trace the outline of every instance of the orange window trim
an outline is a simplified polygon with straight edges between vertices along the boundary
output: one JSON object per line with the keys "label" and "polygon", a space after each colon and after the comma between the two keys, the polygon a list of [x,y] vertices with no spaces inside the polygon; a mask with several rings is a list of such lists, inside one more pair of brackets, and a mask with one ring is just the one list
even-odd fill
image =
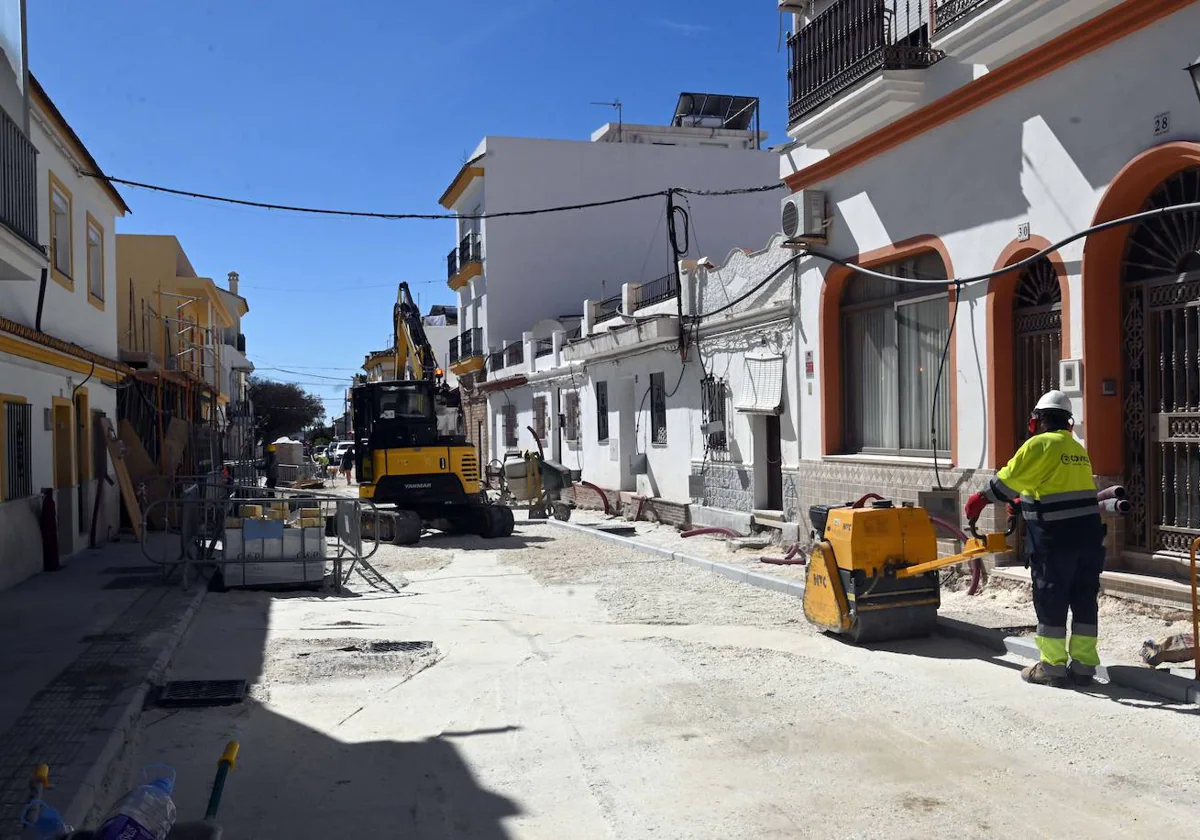
{"label": "orange window trim", "polygon": [[[1019,273],[1015,271],[990,279],[986,296],[986,331],[988,370],[987,440],[988,466],[992,469],[999,469],[1017,449],[1018,440],[1013,424],[1016,408],[1014,404],[1015,352],[1013,316]],[[1071,334],[1069,275],[1058,252],[1051,252],[1048,256],[1058,276],[1062,301],[1061,359],[1071,358]],[[1031,235],[1027,241],[1012,241],[1003,250],[994,267],[1000,270],[1050,247],[1052,243],[1039,235]]]}
{"label": "orange window trim", "polygon": [[[1122,265],[1131,228],[1123,227],[1092,235],[1085,242],[1082,265],[1083,378],[1084,420],[1083,434],[1096,475],[1122,475],[1125,467],[1123,347],[1122,309],[1120,293],[1123,276]],[[1156,188],[1173,174],[1187,168],[1200,166],[1200,143],[1179,141],[1166,143],[1143,152],[1127,164],[1112,181],[1100,202],[1092,221],[1093,225],[1137,212]],[[1105,380],[1115,383],[1115,395],[1104,395]]]}
{"label": "orange window trim", "polygon": [[1195,0],[1125,0],[1127,1],[950,93],[818,162],[787,177],[784,181],[793,192],[819,183],[982,107],[995,99],[1021,88],[1076,60],[1135,33],[1161,19],[1192,4]]}
{"label": "orange window trim", "polygon": [[[842,359],[841,303],[846,283],[853,274],[852,270],[841,266],[834,266],[827,272],[820,296],[819,341],[821,352],[822,451],[826,455],[844,454],[844,381]],[[942,259],[948,277],[955,276],[948,248],[938,236],[922,235],[852,257],[848,261],[868,268],[912,257],[924,252],[935,252]],[[957,360],[956,341],[952,341],[945,375],[949,390],[951,463],[958,465]],[[955,329],[953,318],[955,292],[948,284],[951,325]]]}

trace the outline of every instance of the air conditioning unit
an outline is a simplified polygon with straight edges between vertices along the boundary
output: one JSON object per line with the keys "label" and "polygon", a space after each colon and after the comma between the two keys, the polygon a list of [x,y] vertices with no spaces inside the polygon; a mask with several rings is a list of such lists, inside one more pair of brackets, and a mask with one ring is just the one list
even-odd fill
{"label": "air conditioning unit", "polygon": [[827,241],[826,198],[824,191],[818,190],[803,190],[795,193],[783,200],[781,210],[781,226],[784,237],[789,241],[801,240],[823,242]]}

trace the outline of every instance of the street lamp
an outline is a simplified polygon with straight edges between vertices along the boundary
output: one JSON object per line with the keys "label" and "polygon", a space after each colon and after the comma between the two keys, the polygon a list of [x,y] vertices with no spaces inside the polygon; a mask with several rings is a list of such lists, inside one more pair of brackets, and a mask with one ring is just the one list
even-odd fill
{"label": "street lamp", "polygon": [[1195,87],[1198,98],[1200,98],[1200,55],[1186,68],[1189,74],[1194,87]]}

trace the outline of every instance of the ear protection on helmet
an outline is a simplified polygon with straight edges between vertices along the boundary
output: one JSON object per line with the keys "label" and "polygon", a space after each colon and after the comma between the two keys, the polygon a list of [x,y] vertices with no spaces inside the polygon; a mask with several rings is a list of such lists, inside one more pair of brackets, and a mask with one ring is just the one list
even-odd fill
{"label": "ear protection on helmet", "polygon": [[[1037,426],[1038,420],[1037,411],[1035,410],[1030,416],[1027,426],[1028,432],[1031,436],[1037,434]],[[1073,429],[1075,422],[1072,416],[1068,421],[1068,427]]]}

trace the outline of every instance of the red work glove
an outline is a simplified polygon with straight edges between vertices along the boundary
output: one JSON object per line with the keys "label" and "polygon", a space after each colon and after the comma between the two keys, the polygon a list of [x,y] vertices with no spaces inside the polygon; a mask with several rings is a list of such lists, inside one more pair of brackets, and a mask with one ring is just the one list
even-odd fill
{"label": "red work glove", "polygon": [[976,522],[989,503],[986,496],[982,493],[977,492],[970,496],[964,508],[966,517],[969,522]]}

